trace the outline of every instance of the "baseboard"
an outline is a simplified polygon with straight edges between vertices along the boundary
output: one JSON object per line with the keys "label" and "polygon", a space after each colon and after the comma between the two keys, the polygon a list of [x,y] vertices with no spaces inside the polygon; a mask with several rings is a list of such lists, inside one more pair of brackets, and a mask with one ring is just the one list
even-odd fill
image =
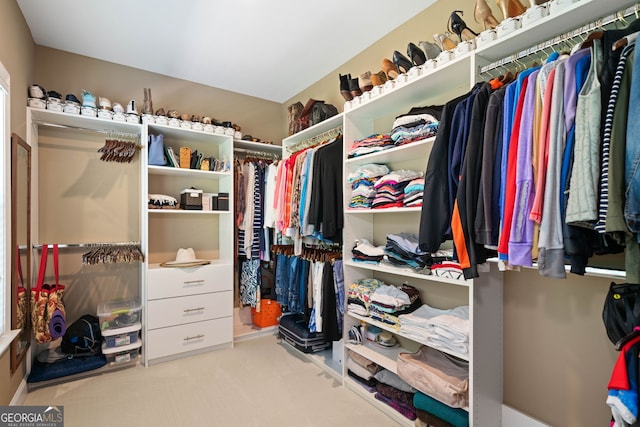
{"label": "baseboard", "polygon": [[511,427],[515,426],[522,427],[552,427],[549,425],[541,422],[525,414],[503,404],[502,409],[502,427]]}
{"label": "baseboard", "polygon": [[27,392],[27,386],[26,379],[23,378],[14,394],[12,399],[9,404],[11,406],[19,406],[23,404],[26,398]]}

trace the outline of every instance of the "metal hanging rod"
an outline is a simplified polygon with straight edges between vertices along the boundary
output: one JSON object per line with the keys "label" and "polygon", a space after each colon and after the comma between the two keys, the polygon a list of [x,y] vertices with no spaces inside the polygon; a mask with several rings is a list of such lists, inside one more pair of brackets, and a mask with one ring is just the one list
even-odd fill
{"label": "metal hanging rod", "polygon": [[256,151],[248,149],[236,148],[234,148],[234,152],[243,153],[244,153],[248,155],[259,156],[268,158],[279,159],[281,156],[281,154],[276,152],[260,151]]}
{"label": "metal hanging rod", "polygon": [[568,41],[585,34],[587,34],[595,30],[624,19],[629,16],[635,14],[637,17],[640,10],[640,6],[637,2],[635,5],[622,11],[612,14],[597,20],[538,44],[529,48],[513,54],[487,65],[480,68],[480,74],[484,74],[495,69],[533,55],[552,47]]}
{"label": "metal hanging rod", "polygon": [[[140,242],[131,241],[129,242],[109,242],[87,243],[80,243],[62,244],[58,244],[58,249],[73,248],[83,248],[107,247],[118,247],[135,246],[139,246]],[[31,248],[37,249],[41,249],[44,244],[33,244]]]}
{"label": "metal hanging rod", "polygon": [[343,129],[342,124],[336,127],[304,140],[287,147],[287,151],[291,154],[306,148],[312,147],[319,144],[339,136],[343,133]]}
{"label": "metal hanging rod", "polygon": [[80,130],[92,132],[102,133],[111,136],[119,136],[127,138],[140,138],[141,135],[138,133],[134,133],[115,130],[103,129],[96,129],[81,127],[82,126],[65,125],[47,122],[41,121],[33,121],[34,124],[58,128]]}

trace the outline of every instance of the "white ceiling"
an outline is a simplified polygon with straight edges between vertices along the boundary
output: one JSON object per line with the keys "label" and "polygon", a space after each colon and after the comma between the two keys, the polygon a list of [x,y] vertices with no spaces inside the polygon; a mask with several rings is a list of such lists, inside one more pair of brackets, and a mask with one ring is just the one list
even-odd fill
{"label": "white ceiling", "polygon": [[107,0],[98,1],[76,0],[17,0],[36,44],[253,96],[282,103],[334,70],[363,50],[432,4],[437,0],[330,0],[316,1],[294,0]]}

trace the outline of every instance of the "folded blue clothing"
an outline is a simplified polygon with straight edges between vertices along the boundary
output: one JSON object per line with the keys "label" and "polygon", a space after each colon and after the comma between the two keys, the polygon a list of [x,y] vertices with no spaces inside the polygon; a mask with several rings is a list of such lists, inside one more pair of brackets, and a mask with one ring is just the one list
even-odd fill
{"label": "folded blue clothing", "polygon": [[469,427],[469,413],[463,409],[457,408],[453,408],[420,392],[416,392],[413,401],[414,407],[421,410],[432,414],[456,427]]}

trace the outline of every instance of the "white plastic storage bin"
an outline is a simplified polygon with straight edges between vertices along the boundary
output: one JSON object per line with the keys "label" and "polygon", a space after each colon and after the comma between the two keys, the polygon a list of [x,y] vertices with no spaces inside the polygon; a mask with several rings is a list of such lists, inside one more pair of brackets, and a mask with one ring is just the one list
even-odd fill
{"label": "white plastic storage bin", "polygon": [[141,321],[141,314],[142,306],[139,299],[128,299],[126,300],[116,300],[99,303],[97,310],[97,314],[99,318],[101,330],[106,331],[110,329],[117,329],[134,325]]}
{"label": "white plastic storage bin", "polygon": [[115,364],[123,364],[129,362],[134,361],[138,358],[140,353],[140,349],[142,345],[142,341],[139,338],[136,342],[126,346],[119,347],[107,348],[106,342],[102,342],[102,352],[105,356],[108,364],[112,365]]}
{"label": "white plastic storage bin", "polygon": [[121,328],[113,329],[109,329],[102,331],[105,342],[107,348],[120,347],[129,345],[134,343],[138,340],[139,332],[142,326],[140,322],[135,323],[137,324]]}

